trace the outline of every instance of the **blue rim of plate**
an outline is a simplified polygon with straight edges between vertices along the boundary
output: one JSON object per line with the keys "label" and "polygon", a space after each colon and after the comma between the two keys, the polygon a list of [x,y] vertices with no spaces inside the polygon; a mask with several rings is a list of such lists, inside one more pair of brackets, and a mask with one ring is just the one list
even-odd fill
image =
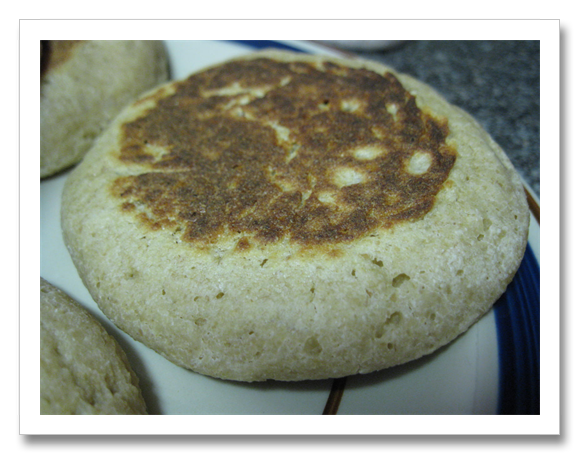
{"label": "blue rim of plate", "polygon": [[[494,305],[494,313],[498,341],[499,361],[499,395],[497,413],[515,415],[540,414],[539,364],[540,322],[539,265],[531,248],[528,244],[519,269],[506,291]],[[237,40],[232,42],[255,49],[275,48],[307,53],[304,49],[277,41],[265,40]],[[335,410],[327,413],[336,413],[344,385],[344,379],[335,381],[332,390],[339,390],[335,394],[331,393],[327,407]]]}
{"label": "blue rim of plate", "polygon": [[498,338],[500,387],[497,413],[514,415],[535,414],[540,414],[540,379],[539,375],[540,367],[539,355],[540,335],[540,322],[539,265],[528,243],[520,268],[504,294],[495,304],[494,311]]}
{"label": "blue rim of plate", "polygon": [[297,47],[282,43],[282,42],[266,40],[236,40],[231,42],[250,47],[257,50],[260,49],[271,48],[275,48],[279,49],[292,51],[297,52],[306,52],[306,51]]}

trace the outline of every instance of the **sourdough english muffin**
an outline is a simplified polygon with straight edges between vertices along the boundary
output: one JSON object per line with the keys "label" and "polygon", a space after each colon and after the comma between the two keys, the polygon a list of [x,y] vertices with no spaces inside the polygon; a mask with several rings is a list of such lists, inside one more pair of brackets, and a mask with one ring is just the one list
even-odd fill
{"label": "sourdough english muffin", "polygon": [[128,363],[126,356],[117,343],[96,320],[75,301],[63,292],[41,278],[40,285],[40,414],[57,414],[61,415],[82,414],[146,414],[145,404],[138,386],[138,380]]}
{"label": "sourdough english muffin", "polygon": [[62,226],[67,247],[83,281],[102,310],[117,326],[175,363],[205,375],[242,381],[322,379],[375,371],[418,358],[452,341],[486,313],[512,280],[525,250],[529,215],[521,182],[505,154],[473,119],[420,82],[375,63],[266,50],[217,65],[151,92],[123,111],[65,183],[62,207]]}
{"label": "sourdough english muffin", "polygon": [[133,101],[143,92],[167,80],[168,76],[167,57],[161,41],[41,41],[40,152],[40,178],[52,175],[77,163],[91,147],[95,139],[126,104]]}

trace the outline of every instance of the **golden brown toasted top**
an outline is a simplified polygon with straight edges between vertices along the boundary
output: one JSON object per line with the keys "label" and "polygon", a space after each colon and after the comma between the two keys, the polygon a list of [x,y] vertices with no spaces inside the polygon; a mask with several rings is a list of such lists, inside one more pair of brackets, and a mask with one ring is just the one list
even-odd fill
{"label": "golden brown toasted top", "polygon": [[121,199],[121,209],[137,216],[151,229],[172,228],[185,242],[213,242],[218,235],[243,234],[240,249],[247,249],[252,242],[274,242],[286,237],[302,244],[334,243],[351,241],[376,229],[423,217],[431,208],[455,161],[456,152],[445,143],[448,132],[446,121],[436,119],[419,109],[413,96],[405,90],[395,76],[331,63],[281,62],[265,58],[230,62],[196,74],[177,84],[175,93],[161,99],[141,117],[124,125],[121,150],[118,158],[127,165],[137,164],[144,171],[136,175],[117,178],[113,187],[114,195]]}

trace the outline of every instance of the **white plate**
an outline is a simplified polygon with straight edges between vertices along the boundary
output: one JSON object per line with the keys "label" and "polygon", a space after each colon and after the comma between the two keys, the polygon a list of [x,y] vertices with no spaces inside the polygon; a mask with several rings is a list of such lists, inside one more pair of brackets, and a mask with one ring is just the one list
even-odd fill
{"label": "white plate", "polygon": [[[500,364],[502,345],[498,345],[496,312],[490,312],[465,334],[447,346],[433,354],[408,364],[371,374],[350,377],[345,381],[326,380],[291,383],[272,382],[249,384],[219,380],[203,376],[176,366],[142,344],[135,341],[112,325],[98,308],[81,281],[62,240],[60,224],[60,198],[67,173],[41,181],[40,200],[41,209],[40,268],[41,276],[73,297],[88,309],[120,343],[127,353],[133,367],[140,379],[144,395],[150,414],[262,414],[279,415],[302,414],[322,414],[331,395],[337,414],[492,414],[498,412],[508,390],[502,382],[505,375]],[[249,52],[265,45],[287,46],[305,52],[340,55],[339,51],[309,42],[247,42],[171,41],[166,43],[170,58],[173,78],[180,79],[205,66]],[[539,225],[532,217],[529,243],[539,261]]]}

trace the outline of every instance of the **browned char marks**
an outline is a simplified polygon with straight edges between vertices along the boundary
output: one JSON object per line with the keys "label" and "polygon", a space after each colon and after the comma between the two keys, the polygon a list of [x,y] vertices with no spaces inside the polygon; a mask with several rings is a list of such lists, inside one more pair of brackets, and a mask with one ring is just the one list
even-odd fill
{"label": "browned char marks", "polygon": [[[112,188],[125,210],[130,209],[152,228],[179,226],[183,241],[206,243],[221,234],[242,234],[257,242],[275,242],[285,237],[305,245],[333,244],[351,241],[377,228],[386,228],[400,222],[419,219],[430,210],[455,161],[456,152],[445,143],[448,132],[446,121],[434,118],[418,108],[414,98],[391,73],[380,75],[367,69],[355,69],[330,63],[320,65],[303,62],[285,63],[262,58],[248,61],[235,61],[194,75],[177,85],[175,93],[161,99],[140,118],[124,125],[122,147],[119,157],[126,165],[146,166],[141,175],[118,178]],[[250,243],[246,238],[237,249],[247,249]]]}

